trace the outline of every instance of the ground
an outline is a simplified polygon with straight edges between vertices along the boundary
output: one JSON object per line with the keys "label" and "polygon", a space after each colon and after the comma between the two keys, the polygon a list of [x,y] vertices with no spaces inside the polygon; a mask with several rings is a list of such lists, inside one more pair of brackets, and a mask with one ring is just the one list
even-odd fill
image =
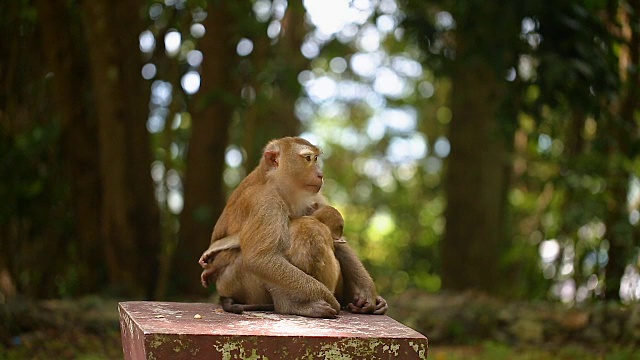
{"label": "ground", "polygon": [[[4,304],[0,310],[0,359],[123,359],[122,353],[116,300],[97,297],[86,297],[78,300],[62,300],[34,302],[23,299]],[[454,339],[435,336],[425,335],[430,338],[429,359],[443,360],[474,359],[488,360],[513,359],[517,360],[532,359],[640,359],[640,352],[636,351],[636,343],[604,346],[593,346],[584,342],[571,342],[548,344],[507,342],[489,338],[484,339],[472,338],[465,344],[463,333]],[[396,318],[406,316],[401,312],[390,312]],[[411,314],[415,320],[423,317],[416,314]],[[404,306],[402,300],[391,303]],[[451,303],[452,299],[445,299],[444,303]],[[429,311],[437,311],[430,307]],[[410,323],[413,328],[418,327]]]}

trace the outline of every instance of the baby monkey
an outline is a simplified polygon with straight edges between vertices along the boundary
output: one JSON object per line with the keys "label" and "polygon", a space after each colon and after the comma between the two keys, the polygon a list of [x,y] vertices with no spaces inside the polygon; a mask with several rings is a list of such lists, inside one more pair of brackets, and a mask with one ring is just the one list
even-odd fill
{"label": "baby monkey", "polygon": [[[292,264],[324,285],[334,294],[342,287],[342,279],[340,265],[335,256],[335,243],[342,243],[346,242],[343,238],[344,219],[338,210],[330,206],[322,206],[309,216],[303,216],[292,220],[289,227],[291,234],[291,239],[297,239],[289,244],[289,248],[284,252],[285,258]],[[223,287],[232,283],[235,295],[220,298],[224,311],[240,314],[244,311],[274,311],[274,304],[267,304],[235,303],[235,301],[244,302],[249,299],[241,299],[246,292],[243,285],[253,286],[258,280],[248,278],[251,274],[242,274],[236,273],[236,276],[217,279]],[[203,254],[200,260],[201,265],[211,261],[220,251],[240,248],[239,235],[233,235],[214,242]]]}

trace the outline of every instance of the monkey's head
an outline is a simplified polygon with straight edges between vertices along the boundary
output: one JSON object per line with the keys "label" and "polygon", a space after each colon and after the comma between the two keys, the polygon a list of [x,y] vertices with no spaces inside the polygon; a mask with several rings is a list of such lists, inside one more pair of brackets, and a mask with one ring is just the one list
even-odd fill
{"label": "monkey's head", "polygon": [[265,148],[261,166],[266,167],[267,175],[283,186],[286,191],[294,193],[311,194],[315,194],[319,192],[323,184],[323,174],[318,163],[318,158],[321,153],[320,149],[304,139],[296,137],[287,137],[269,142]]}
{"label": "monkey's head", "polygon": [[332,237],[336,241],[341,239],[343,235],[344,225],[344,220],[342,216],[338,210],[333,207],[329,206],[323,206],[312,214],[316,219],[323,223],[330,229]]}

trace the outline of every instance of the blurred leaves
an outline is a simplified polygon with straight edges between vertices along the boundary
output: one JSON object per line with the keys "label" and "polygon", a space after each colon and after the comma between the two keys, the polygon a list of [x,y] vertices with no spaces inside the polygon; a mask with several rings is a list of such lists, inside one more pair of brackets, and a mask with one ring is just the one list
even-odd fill
{"label": "blurred leaves", "polygon": [[[263,0],[234,2],[231,10],[236,18],[228,43],[251,42],[251,50],[228,69],[235,81],[196,98],[180,82],[188,72],[201,72],[201,50],[199,27],[208,15],[206,1],[151,1],[141,9],[154,45],[141,54],[154,71],[146,76],[152,89],[148,126],[155,160],[151,166],[157,201],[163,215],[163,257],[170,257],[182,230],[179,220],[182,199],[194,114],[214,102],[233,105],[227,155],[232,151],[241,158],[218,175],[229,192],[253,166],[266,139],[299,131],[324,149],[326,183],[323,191],[346,217],[346,236],[364,261],[383,294],[400,294],[413,287],[433,292],[441,290],[442,257],[440,252],[447,222],[445,215],[449,196],[444,187],[449,165],[451,124],[457,120],[452,112],[454,65],[472,68],[484,62],[494,74],[490,80],[504,89],[496,117],[500,134],[493,139],[505,145],[510,180],[505,186],[505,219],[502,226],[508,237],[499,262],[513,282],[505,291],[516,297],[540,298],[550,296],[571,304],[604,297],[606,280],[616,276],[609,264],[621,262],[637,275],[640,218],[639,101],[632,91],[638,79],[638,61],[633,56],[634,39],[638,38],[637,5],[621,1],[523,1],[505,0],[489,3],[479,0],[397,1],[389,0],[348,2],[350,17],[334,33],[326,33],[302,11],[303,3]],[[42,121],[34,111],[19,132],[0,126],[0,226],[24,216],[37,220],[65,194],[64,188],[49,194],[55,166],[64,160],[54,151],[61,137],[57,121]],[[37,12],[24,0],[12,14],[0,12],[3,29],[18,21],[24,30],[37,28]],[[195,209],[194,221],[213,222],[212,206]],[[165,36],[177,32],[181,40],[175,53],[166,52]],[[28,73],[22,90],[28,94],[45,76]],[[553,259],[545,262],[540,253],[545,245],[558,245]],[[483,152],[490,145],[477,140],[473,148]],[[0,68],[2,77],[6,59],[16,54],[6,50]],[[131,49],[129,56],[138,56],[140,49]],[[471,37],[460,37],[461,26]],[[469,228],[479,226],[469,217]],[[485,89],[471,88],[469,94]],[[620,278],[626,272],[615,269]]]}
{"label": "blurred leaves", "polygon": [[37,207],[44,206],[48,202],[50,194],[46,193],[47,188],[46,184],[50,181],[52,175],[47,164],[53,146],[59,138],[59,126],[54,123],[44,125],[37,125],[33,128],[12,136],[6,135],[6,129],[0,128],[2,140],[0,140],[0,172],[2,180],[0,184],[0,201],[3,205],[0,209],[0,224],[5,223],[15,216],[26,216],[37,211]]}

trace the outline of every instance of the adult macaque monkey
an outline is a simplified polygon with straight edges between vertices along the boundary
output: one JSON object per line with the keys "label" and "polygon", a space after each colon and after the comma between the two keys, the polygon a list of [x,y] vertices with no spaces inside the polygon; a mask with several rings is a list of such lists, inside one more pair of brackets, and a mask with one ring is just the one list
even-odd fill
{"label": "adult macaque monkey", "polygon": [[[314,317],[335,317],[341,307],[332,291],[319,281],[292,264],[284,255],[294,240],[289,225],[291,219],[296,219],[326,205],[326,201],[318,193],[322,185],[322,173],[317,164],[320,150],[306,140],[299,138],[284,138],[272,141],[266,146],[260,163],[240,184],[230,197],[213,231],[211,243],[237,233],[242,251],[235,249],[224,250],[210,262],[204,261],[201,279],[206,287],[211,278],[217,278],[218,292],[223,299],[228,297],[232,301],[248,304],[258,304],[273,303],[276,312]],[[335,257],[340,265],[343,285],[339,292],[340,300],[350,311],[360,313],[384,313],[387,308],[386,301],[377,295],[373,281],[364,267],[348,244],[335,244]],[[240,273],[240,286],[233,286],[239,282],[228,280],[233,278]]]}
{"label": "adult macaque monkey", "polygon": [[[334,243],[344,243],[343,234],[344,221],[339,211],[329,205],[320,208],[310,216],[305,216],[292,220],[289,227],[291,242],[290,247],[284,252],[285,258],[298,268],[319,281],[335,294],[337,289],[342,289],[340,266],[334,254]],[[231,276],[227,276],[216,282],[217,288],[232,289],[232,297],[222,297],[221,301],[224,311],[238,313],[251,310],[275,310],[273,304],[260,304],[236,303],[234,299],[240,294],[246,294],[249,289],[245,289],[246,284],[256,285],[261,282],[250,273],[241,273],[237,271]],[[204,253],[199,262],[206,267],[207,262],[213,260],[219,251],[240,248],[239,238],[236,234],[214,242]]]}

